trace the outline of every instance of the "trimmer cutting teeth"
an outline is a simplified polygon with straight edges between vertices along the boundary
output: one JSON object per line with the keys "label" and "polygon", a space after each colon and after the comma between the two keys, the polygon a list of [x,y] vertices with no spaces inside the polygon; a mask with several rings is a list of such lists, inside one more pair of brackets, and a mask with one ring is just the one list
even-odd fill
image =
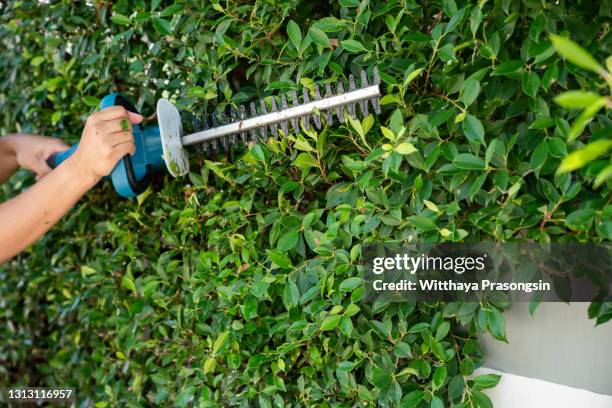
{"label": "trimmer cutting teeth", "polygon": [[[125,157],[113,170],[111,176],[116,192],[125,197],[133,197],[143,192],[149,185],[151,173],[164,163],[171,174],[175,177],[187,174],[189,170],[189,163],[185,147],[193,145],[200,146],[201,151],[205,153],[213,151],[228,150],[231,145],[242,144],[267,139],[270,133],[273,137],[278,137],[279,131],[287,135],[292,130],[296,135],[300,130],[300,123],[306,130],[310,129],[312,124],[319,130],[323,126],[322,117],[329,126],[334,123],[334,115],[339,123],[343,123],[345,109],[352,118],[357,118],[357,105],[362,116],[369,115],[369,103],[375,113],[380,114],[380,81],[377,67],[374,67],[371,82],[364,70],[360,74],[360,86],[358,87],[353,75],[349,75],[347,92],[343,80],[336,83],[335,90],[330,83],[325,83],[325,92],[323,96],[318,85],[314,85],[311,98],[311,93],[307,88],[303,89],[301,101],[295,91],[289,92],[290,103],[286,95],[272,96],[249,104],[248,115],[246,106],[231,107],[229,113],[217,111],[209,118],[202,118],[198,122],[199,131],[184,135],[179,111],[170,101],[161,98],[157,103],[157,114],[158,126],[143,127],[139,125],[133,128],[136,151],[134,155]],[[120,105],[131,111],[136,112],[133,106],[121,95],[112,94],[106,96],[101,103],[101,109],[115,105]],[[57,166],[75,150],[76,145],[52,157],[48,162],[51,167]]]}

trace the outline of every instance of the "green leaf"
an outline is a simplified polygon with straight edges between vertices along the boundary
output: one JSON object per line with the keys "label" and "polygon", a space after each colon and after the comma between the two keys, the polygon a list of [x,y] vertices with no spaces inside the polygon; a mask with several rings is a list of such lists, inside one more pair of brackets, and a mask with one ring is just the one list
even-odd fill
{"label": "green leaf", "polygon": [[174,4],[167,7],[160,12],[160,17],[164,17],[173,16],[182,12],[184,8],[185,7],[181,4]]}
{"label": "green leaf", "polygon": [[581,168],[603,154],[605,154],[612,149],[612,140],[600,140],[590,143],[586,146],[569,154],[568,156],[563,159],[558,169],[559,174],[573,171]]}
{"label": "green leaf", "polygon": [[454,158],[453,163],[456,167],[463,169],[470,170],[486,170],[486,165],[484,160],[472,154],[464,153],[459,154]]}
{"label": "green leaf", "polygon": [[31,59],[33,60],[30,61],[30,65],[35,67],[39,66],[46,61],[46,58],[43,56],[37,56]]}
{"label": "green leaf", "polygon": [[287,25],[287,32],[289,37],[295,48],[299,51],[300,51],[302,42],[302,36],[300,28],[296,22],[290,19]]}
{"label": "green leaf", "polygon": [[343,40],[341,43],[343,48],[349,52],[352,53],[358,53],[366,51],[366,50],[362,43],[358,41],[350,39],[346,40]]}
{"label": "green leaf", "polygon": [[527,71],[523,73],[522,82],[522,88],[524,93],[531,97],[535,99],[540,85],[540,79],[536,72],[531,71]]}
{"label": "green leaf", "polygon": [[465,118],[462,123],[462,128],[466,136],[470,141],[484,145],[484,129],[482,124],[479,119],[474,116],[470,114],[466,114]]}
{"label": "green leaf", "polygon": [[441,366],[441,367],[436,368],[433,375],[432,382],[433,389],[436,390],[442,387],[447,376],[447,370],[445,367]]}
{"label": "green leaf", "polygon": [[400,408],[414,408],[418,406],[420,402],[425,398],[425,394],[422,390],[417,390],[409,393],[403,397],[400,403]]}
{"label": "green leaf", "polygon": [[384,136],[392,142],[395,142],[396,138],[395,134],[389,129],[383,126],[380,126],[381,131],[383,135]]}
{"label": "green leaf", "polygon": [[431,344],[431,349],[433,353],[436,357],[438,359],[441,361],[445,361],[446,359],[446,355],[444,349],[444,348],[441,343],[436,340],[432,338],[430,342]]}
{"label": "green leaf", "polygon": [[555,123],[554,120],[548,117],[540,117],[535,120],[529,127],[529,129],[544,129],[552,127]]}
{"label": "green leaf", "polygon": [[84,96],[83,101],[87,106],[92,107],[98,107],[100,103],[100,99],[96,97],[90,96]]}
{"label": "green leaf", "polygon": [[346,23],[342,20],[340,20],[332,16],[328,16],[330,17],[325,17],[316,22],[315,25],[322,30],[326,32],[336,32],[346,28]]}
{"label": "green leaf", "polygon": [[289,258],[284,254],[276,251],[268,250],[267,252],[268,256],[273,263],[277,266],[282,269],[289,269],[293,268],[293,266]]}
{"label": "green leaf", "polygon": [[450,322],[446,321],[445,321],[440,324],[440,325],[436,331],[435,338],[439,341],[443,340],[446,337],[450,330]]}
{"label": "green leaf", "polygon": [[122,277],[121,282],[122,286],[127,289],[133,292],[133,294],[138,295],[138,293],[133,279],[131,275],[127,274]]}
{"label": "green leaf", "polygon": [[430,406],[430,408],[444,408],[444,405],[442,400],[438,396],[434,396],[431,401]]}
{"label": "green leaf", "polygon": [[496,76],[496,75],[513,76],[517,74],[522,70],[523,64],[522,60],[510,60],[502,63],[496,66],[493,71],[491,75]]}
{"label": "green leaf", "polygon": [[596,93],[577,90],[565,92],[555,97],[554,101],[561,106],[568,109],[580,109],[585,108],[598,102],[602,97]]}
{"label": "green leaf", "polygon": [[342,5],[343,7],[354,8],[352,7],[357,7],[360,5],[360,1],[358,0],[339,0],[340,5]]}
{"label": "green leaf", "polygon": [[579,230],[588,230],[593,220],[595,213],[593,209],[579,209],[570,213],[567,217],[565,221],[566,225],[571,228]]}
{"label": "green leaf", "polygon": [[206,359],[203,369],[204,373],[205,374],[213,373],[216,365],[216,359],[212,356],[211,356]]}
{"label": "green leaf", "polygon": [[493,408],[493,404],[490,398],[484,393],[480,391],[476,390],[471,390],[472,396],[477,408]]}
{"label": "green leaf", "polygon": [[542,166],[546,160],[548,156],[548,144],[546,140],[543,140],[533,151],[530,159],[529,164],[532,169],[536,169]]}
{"label": "green leaf", "polygon": [[480,91],[480,83],[477,79],[469,78],[465,81],[464,81],[460,89],[460,99],[466,107],[470,106],[476,99]]}
{"label": "green leaf", "polygon": [[387,387],[391,383],[392,379],[391,374],[386,370],[378,366],[374,366],[372,372],[372,383],[379,389],[383,389]]}
{"label": "green leaf", "polygon": [[480,375],[474,378],[473,380],[476,387],[481,390],[496,387],[499,382],[502,376],[495,374],[483,374],[485,375]]}
{"label": "green leaf", "polygon": [[403,83],[403,88],[407,88],[410,83],[424,70],[423,68],[419,68],[407,73],[407,74]]}
{"label": "green leaf", "polygon": [[344,280],[342,282],[339,287],[340,291],[344,292],[348,292],[353,290],[360,286],[363,280],[359,277],[352,277]]}
{"label": "green leaf", "polygon": [[[374,395],[372,393],[368,388],[361,384],[359,384],[358,387],[358,396],[360,400],[369,401],[374,401],[375,399]],[[340,0],[340,4],[345,3],[351,1],[351,2],[354,0]]]}
{"label": "green leaf", "polygon": [[604,69],[593,57],[593,56],[580,46],[568,38],[552,34],[551,33],[550,39],[557,51],[565,58],[571,62],[583,68],[600,74]]}
{"label": "green leaf", "polygon": [[429,218],[425,216],[420,215],[416,215],[407,218],[408,221],[417,228],[418,228],[424,231],[434,230],[437,229],[435,222],[433,221]]}
{"label": "green leaf", "polygon": [[164,35],[171,35],[172,33],[171,25],[169,21],[159,17],[153,17],[153,25],[156,31]]}
{"label": "green leaf", "polygon": [[473,7],[470,13],[470,29],[472,33],[474,37],[481,23],[483,18],[482,13],[480,6],[477,6]]}
{"label": "green leaf", "polygon": [[412,353],[411,352],[411,348],[409,344],[404,342],[399,342],[395,344],[393,352],[396,356],[402,358],[406,358],[411,357]]}
{"label": "green leaf", "polygon": [[313,42],[314,42],[319,45],[324,47],[328,47],[330,46],[330,42],[328,37],[326,33],[320,29],[314,26],[312,26],[309,31],[309,35]]}
{"label": "green leaf", "polygon": [[606,98],[600,98],[590,105],[585,108],[574,122],[567,137],[569,141],[572,140],[579,136],[583,132],[587,125],[592,119],[595,115],[606,103]]}
{"label": "green leaf", "polygon": [[[449,399],[454,400],[458,398],[463,395],[465,388],[465,383],[464,378],[460,375],[456,375],[449,381],[448,388],[448,393]],[[454,408],[460,408],[455,405]]]}
{"label": "green leaf", "polygon": [[320,329],[323,331],[327,331],[332,330],[338,326],[342,317],[341,315],[329,315],[323,319]]}
{"label": "green leaf", "polygon": [[395,147],[396,152],[402,155],[407,155],[416,152],[417,150],[412,144],[405,142],[404,142]]}
{"label": "green leaf", "polygon": [[213,349],[212,350],[213,354],[217,354],[226,343],[229,338],[230,333],[229,331],[225,331],[221,333],[220,333],[215,341],[213,345]]}
{"label": "green leaf", "polygon": [[497,146],[499,142],[498,139],[493,139],[487,148],[485,155],[485,161],[487,165],[490,163],[492,159],[495,154]]}
{"label": "green leaf", "polygon": [[471,376],[474,371],[474,365],[473,360],[469,357],[465,357],[461,362],[460,366],[461,372],[464,376]]}
{"label": "green leaf", "polygon": [[351,126],[360,137],[362,138],[366,137],[362,126],[360,121],[356,119],[354,119],[348,115],[346,115],[345,118],[347,122],[351,124]]}
{"label": "green leaf", "polygon": [[295,162],[295,164],[298,168],[305,169],[313,167],[318,167],[318,164],[315,158],[309,153],[301,153],[296,157]]}
{"label": "green leaf", "polygon": [[501,313],[498,309],[492,307],[486,310],[486,314],[488,322],[488,329],[492,336],[497,339],[502,341],[507,342],[506,335],[505,320]]}
{"label": "green leaf", "polygon": [[456,60],[455,51],[455,49],[452,43],[448,43],[438,49],[438,57],[444,62],[451,62]]}
{"label": "green leaf", "polygon": [[404,125],[402,112],[399,108],[394,110],[393,114],[391,114],[389,122],[389,127],[393,132],[395,135],[399,135]]}
{"label": "green leaf", "polygon": [[121,25],[128,25],[131,23],[130,18],[122,14],[116,13],[111,16],[111,21],[116,24]]}
{"label": "green leaf", "polygon": [[281,252],[286,252],[292,249],[296,246],[299,236],[299,231],[295,230],[296,231],[290,231],[282,235],[279,239],[277,247],[277,250]]}
{"label": "green leaf", "polygon": [[355,364],[352,362],[348,361],[344,361],[338,364],[338,371],[350,371],[354,368]]}
{"label": "green leaf", "polygon": [[285,285],[283,295],[283,299],[287,307],[290,308],[298,306],[300,301],[300,293],[299,289],[295,283],[290,279]]}
{"label": "green leaf", "polygon": [[431,326],[427,323],[425,322],[421,322],[415,324],[409,328],[408,333],[413,333],[411,334],[418,333],[419,333],[429,329],[430,327]]}
{"label": "green leaf", "polygon": [[447,34],[454,30],[463,20],[466,16],[467,12],[469,8],[467,7],[463,7],[463,8],[455,12],[451,18],[445,29],[445,33]]}
{"label": "green leaf", "polygon": [[346,336],[350,336],[352,332],[353,328],[353,324],[351,318],[345,314],[342,318],[340,322],[339,327],[340,331]]}

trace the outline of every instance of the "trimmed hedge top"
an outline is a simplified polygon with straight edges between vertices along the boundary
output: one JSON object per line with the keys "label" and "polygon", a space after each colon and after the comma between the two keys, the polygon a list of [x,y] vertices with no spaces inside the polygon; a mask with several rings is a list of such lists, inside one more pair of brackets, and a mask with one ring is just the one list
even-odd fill
{"label": "trimmed hedge top", "polygon": [[[471,303],[367,304],[359,301],[362,294],[357,269],[362,245],[373,242],[496,240],[606,241],[612,238],[610,185],[593,181],[610,160],[594,160],[575,173],[555,173],[564,157],[589,142],[610,138],[610,111],[600,110],[579,137],[570,139],[571,124],[580,112],[555,105],[553,96],[575,88],[607,94],[603,78],[558,56],[548,34],[568,35],[601,62],[610,54],[609,2],[575,1],[543,6],[539,1],[415,1],[341,0],[337,3],[284,1],[146,2],[3,2],[0,6],[0,75],[1,133],[18,130],[49,134],[76,142],[84,120],[107,92],[119,91],[133,99],[144,114],[152,113],[157,97],[173,98],[185,116],[209,114],[214,109],[341,78],[376,65],[381,73],[383,115],[332,127],[284,136],[221,156],[192,158],[192,173],[183,180],[160,174],[153,187],[136,200],[119,200],[108,183],[95,188],[56,227],[23,254],[0,268],[0,385],[75,386],[82,407],[167,405],[293,407],[317,406],[490,407],[492,403],[481,390],[497,385],[497,376],[468,377],[483,360],[476,336],[485,331],[504,341],[503,304]],[[23,172],[2,188],[6,200],[33,181]],[[593,304],[589,316],[603,322],[612,316],[610,304]]]}

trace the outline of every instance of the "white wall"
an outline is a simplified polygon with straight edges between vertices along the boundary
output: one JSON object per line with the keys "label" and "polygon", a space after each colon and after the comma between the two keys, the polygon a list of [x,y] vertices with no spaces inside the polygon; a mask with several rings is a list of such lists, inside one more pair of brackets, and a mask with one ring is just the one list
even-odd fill
{"label": "white wall", "polygon": [[477,370],[475,374],[495,373],[503,375],[497,387],[485,391],[492,400],[495,408],[612,408],[612,396],[603,395],[584,390],[556,384],[537,379],[529,378],[482,368]]}
{"label": "white wall", "polygon": [[[533,318],[529,315],[527,303],[516,303],[505,313],[509,345],[487,336],[481,339],[485,350],[485,366],[500,371],[538,379],[608,395],[612,395],[612,321],[594,328],[594,320],[589,320],[587,314],[588,303],[573,303],[569,305],[561,303],[544,303],[540,304]],[[590,405],[574,405],[578,407]]]}

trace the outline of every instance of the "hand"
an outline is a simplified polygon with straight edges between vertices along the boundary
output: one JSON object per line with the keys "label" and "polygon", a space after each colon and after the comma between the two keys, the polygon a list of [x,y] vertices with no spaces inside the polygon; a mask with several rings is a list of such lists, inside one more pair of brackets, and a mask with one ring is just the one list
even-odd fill
{"label": "hand", "polygon": [[127,154],[134,154],[135,148],[131,125],[141,123],[143,116],[135,113],[129,112],[122,106],[113,106],[94,113],[87,120],[77,150],[67,159],[76,162],[82,172],[82,176],[91,178],[94,182],[109,174],[121,158]]}
{"label": "hand", "polygon": [[45,161],[53,154],[67,149],[68,145],[59,139],[54,138],[28,134],[22,134],[21,133],[7,136],[15,156],[16,161],[20,167],[27,169],[35,173],[37,181],[52,170]]}

